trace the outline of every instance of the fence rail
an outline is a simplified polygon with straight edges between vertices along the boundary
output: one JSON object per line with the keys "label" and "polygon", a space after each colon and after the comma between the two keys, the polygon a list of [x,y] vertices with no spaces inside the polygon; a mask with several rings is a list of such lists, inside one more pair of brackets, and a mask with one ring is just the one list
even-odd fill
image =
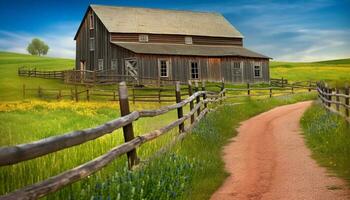
{"label": "fence rail", "polygon": [[[93,140],[120,128],[123,128],[125,143],[112,149],[105,154],[75,168],[64,172],[48,179],[15,191],[0,197],[0,199],[34,199],[39,198],[56,191],[65,186],[82,179],[96,172],[107,165],[112,161],[122,155],[127,154],[129,166],[130,168],[138,162],[136,148],[147,142],[157,138],[178,126],[180,137],[192,128],[208,111],[208,103],[221,102],[225,95],[226,89],[222,88],[220,92],[214,92],[206,91],[205,84],[202,82],[202,91],[199,90],[198,83],[194,86],[195,93],[192,94],[192,85],[189,81],[188,88],[189,97],[181,101],[181,90],[179,81],[176,83],[175,94],[177,103],[154,110],[146,110],[129,112],[128,90],[125,82],[119,83],[118,93],[121,115],[121,117],[96,127],[67,133],[62,135],[51,137],[30,143],[0,148],[0,166],[10,165],[29,160],[52,153]],[[159,129],[140,136],[134,137],[132,122],[143,117],[153,117],[161,115],[177,108],[178,119]],[[188,114],[183,115],[183,107],[190,103],[190,110]],[[184,122],[191,118],[190,127],[184,128]],[[211,95],[210,99],[207,95]],[[197,119],[194,121],[195,115]]]}
{"label": "fence rail", "polygon": [[[36,88],[29,88],[25,85],[23,85],[22,94],[23,92],[23,100],[33,95],[45,99],[55,99],[59,100],[68,99],[78,101],[84,100],[88,101],[93,100],[99,100],[118,101],[118,94],[117,89],[100,89],[96,87],[80,86],[75,85],[74,87],[63,89],[54,89],[44,88],[40,86]],[[283,94],[292,94],[306,90],[310,92],[316,88],[316,82],[308,81],[298,81],[300,82],[289,83],[286,85],[281,86],[259,87],[254,86],[254,84],[247,83],[245,88],[227,88],[227,91],[231,91],[227,98],[251,97],[270,96],[268,97],[277,96]],[[173,90],[168,87],[138,87],[132,86],[129,88],[130,94],[128,99],[134,103],[139,102],[155,102],[159,103],[170,102],[175,102],[176,98],[173,94]],[[224,82],[222,80],[221,84],[212,84],[207,86],[207,90],[220,91],[225,86]],[[188,85],[186,85],[181,88],[181,97],[191,96],[188,89]]]}
{"label": "fence rail", "polygon": [[318,83],[317,86],[318,95],[324,107],[333,112],[337,113],[342,116],[349,122],[350,122],[350,106],[349,102],[350,98],[350,88],[347,86],[343,88],[332,88],[327,86],[327,84],[323,83]]}
{"label": "fence rail", "polygon": [[31,68],[22,67],[18,68],[18,75],[20,76],[37,77],[51,79],[64,79],[64,75],[65,71],[52,71],[42,70],[38,70],[35,68]]}

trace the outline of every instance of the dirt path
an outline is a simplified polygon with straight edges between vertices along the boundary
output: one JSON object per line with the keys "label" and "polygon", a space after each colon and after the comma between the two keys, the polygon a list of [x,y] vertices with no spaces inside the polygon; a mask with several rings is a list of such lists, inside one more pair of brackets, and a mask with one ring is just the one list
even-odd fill
{"label": "dirt path", "polygon": [[350,192],[343,181],[337,178],[329,176],[324,168],[319,167],[316,163],[310,156],[310,152],[305,145],[301,134],[300,133],[299,121],[303,113],[312,102],[302,102],[292,105],[282,106],[261,114],[242,123],[239,129],[239,135],[232,140],[224,149],[224,153],[223,158],[225,162],[225,168],[231,174],[220,188],[215,192],[211,198],[213,200],[240,199],[238,200],[255,200],[259,199],[270,200],[327,200],[350,199]]}

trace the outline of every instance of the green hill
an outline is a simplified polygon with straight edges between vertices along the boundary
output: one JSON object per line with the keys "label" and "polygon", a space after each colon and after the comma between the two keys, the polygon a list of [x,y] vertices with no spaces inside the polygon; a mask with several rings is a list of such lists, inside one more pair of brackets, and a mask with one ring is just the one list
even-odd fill
{"label": "green hill", "polygon": [[350,82],[350,59],[342,59],[338,60],[334,60],[317,62],[284,62],[274,61],[270,62],[271,72],[271,77],[275,78],[279,78],[283,77],[287,79],[292,81],[305,80],[324,80],[330,82],[335,82],[339,84],[343,84],[345,82]]}
{"label": "green hill", "polygon": [[39,86],[44,86],[50,88],[64,87],[62,81],[58,80],[53,80],[36,78],[18,77],[17,72],[18,68],[23,66],[30,67],[35,67],[38,69],[53,70],[57,70],[72,69],[74,65],[74,60],[70,59],[65,59],[45,57],[41,57],[15,53],[4,52],[0,52],[0,101],[22,100],[22,91],[23,83],[33,88],[37,88]]}

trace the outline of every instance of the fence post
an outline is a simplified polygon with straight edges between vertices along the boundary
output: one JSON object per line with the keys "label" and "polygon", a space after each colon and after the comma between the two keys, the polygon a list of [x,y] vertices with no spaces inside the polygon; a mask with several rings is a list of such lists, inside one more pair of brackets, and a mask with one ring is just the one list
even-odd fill
{"label": "fence post", "polygon": [[291,89],[291,93],[294,94],[294,87],[292,83]]}
{"label": "fence post", "polygon": [[133,104],[135,104],[135,95],[134,86],[133,84],[132,90]]}
{"label": "fence post", "polygon": [[308,91],[311,92],[311,81],[309,81],[309,86]]}
{"label": "fence post", "polygon": [[87,86],[86,91],[86,95],[87,101],[90,101],[89,88]]}
{"label": "fence post", "polygon": [[[193,94],[192,85],[192,84],[190,80],[188,80],[188,92],[190,98]],[[194,107],[193,101],[190,101],[190,112]],[[192,116],[191,114],[191,124],[193,124],[195,119],[194,113]]]}
{"label": "fence post", "polygon": [[247,95],[250,96],[250,84],[251,83],[247,82]]}
{"label": "fence post", "polygon": [[23,84],[23,98],[24,100],[26,96],[25,89],[26,91],[26,86],[27,85]]}
{"label": "fence post", "polygon": [[[120,84],[119,82],[119,100],[121,116],[124,116],[130,114],[130,111],[128,97],[128,90],[125,82],[121,82]],[[123,132],[125,143],[134,139],[134,134],[133,127],[132,123],[129,124],[123,127]],[[137,160],[137,156],[136,149],[133,149],[127,153],[128,161],[128,166],[130,170],[138,161]]]}
{"label": "fence post", "polygon": [[281,81],[281,86],[283,89],[284,85],[284,78],[282,76]]}
{"label": "fence post", "polygon": [[77,85],[75,85],[75,99],[77,103],[79,100],[78,92]]}
{"label": "fence post", "polygon": [[[203,95],[204,107],[207,108],[207,103],[205,103],[205,101],[207,97],[205,96],[207,96],[205,92]],[[205,85],[205,81],[203,80],[202,80],[202,91],[206,92],[204,91],[206,91]]]}
{"label": "fence post", "polygon": [[[175,89],[176,103],[180,103],[181,101],[181,88],[180,83],[178,80],[176,83]],[[177,110],[178,119],[182,118],[183,116],[183,108],[181,107],[180,106]],[[184,131],[184,123],[180,123],[182,124],[179,124],[179,133],[185,132]]]}
{"label": "fence post", "polygon": [[57,100],[60,100],[62,95],[61,90],[60,88],[58,92]]}
{"label": "fence post", "polygon": [[161,103],[161,87],[158,92],[158,102]]}
{"label": "fence post", "polygon": [[[345,103],[348,107],[349,105],[349,101],[350,97],[349,98],[350,90],[350,89],[348,85],[346,85],[345,90],[345,95],[349,96],[346,98],[345,99]],[[350,109],[348,108],[347,109],[346,107],[345,112],[346,117],[349,117],[349,113]]]}
{"label": "fence post", "polygon": [[[195,84],[195,92],[198,92],[199,90],[198,82],[196,79]],[[199,94],[196,98],[196,104],[199,104],[200,102],[200,96]],[[201,111],[200,106],[197,111],[197,116],[199,116]]]}
{"label": "fence post", "polygon": [[269,95],[271,99],[272,97],[272,88],[270,86],[269,91]]}
{"label": "fence post", "polygon": [[42,96],[42,90],[40,86],[38,88],[38,97],[41,98]]}
{"label": "fence post", "polygon": [[[337,102],[336,106],[336,110],[339,111],[340,109],[340,107],[338,103],[340,102],[340,99],[338,95],[337,97],[336,95],[336,102]],[[336,94],[337,95],[339,94],[339,89],[337,88],[335,88]]]}
{"label": "fence post", "polygon": [[116,93],[117,92],[113,91],[113,101],[116,101]]}

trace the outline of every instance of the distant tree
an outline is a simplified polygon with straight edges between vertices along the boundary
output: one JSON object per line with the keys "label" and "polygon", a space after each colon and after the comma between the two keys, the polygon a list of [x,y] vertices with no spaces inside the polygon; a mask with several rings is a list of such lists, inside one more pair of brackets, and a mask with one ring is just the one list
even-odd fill
{"label": "distant tree", "polygon": [[49,46],[39,39],[38,38],[34,38],[33,40],[32,38],[31,44],[30,42],[27,48],[27,51],[32,55],[39,55],[37,56],[46,55],[48,53],[49,47]]}

